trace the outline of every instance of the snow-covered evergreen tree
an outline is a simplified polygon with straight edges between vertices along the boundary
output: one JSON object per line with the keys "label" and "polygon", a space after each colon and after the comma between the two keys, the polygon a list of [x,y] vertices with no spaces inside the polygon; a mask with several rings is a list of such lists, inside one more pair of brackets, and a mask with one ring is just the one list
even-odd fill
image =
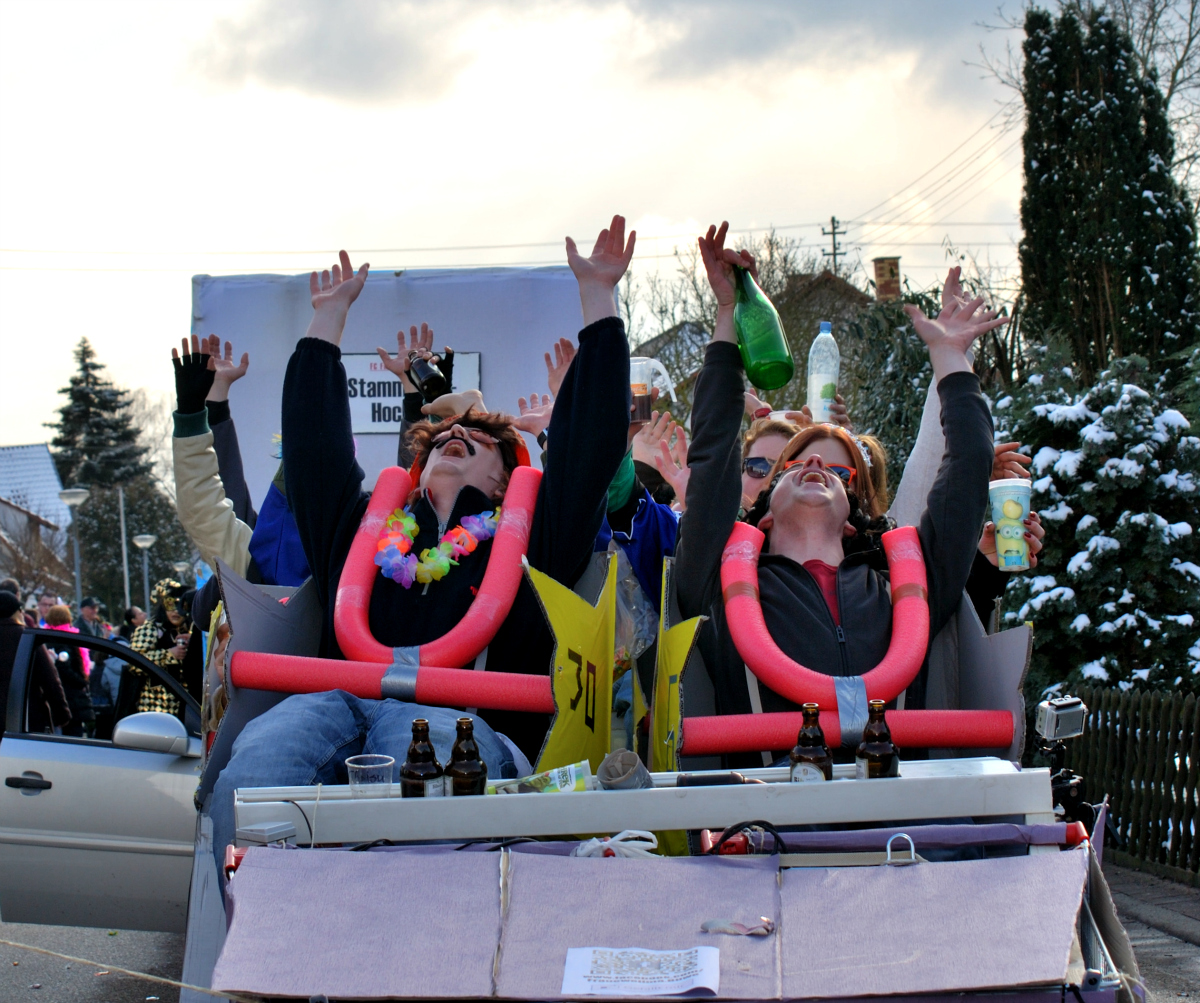
{"label": "snow-covered evergreen tree", "polygon": [[1173,139],[1156,79],[1141,74],[1129,38],[1101,7],[1090,8],[1084,16],[1074,6],[1065,6],[1057,17],[1035,7],[1026,12],[1022,95],[1025,107],[1024,159],[1025,185],[1021,206],[1022,238],[1020,256],[1028,334],[1068,341],[1077,370],[1088,381],[1118,357],[1141,354],[1159,371],[1168,357],[1197,342],[1200,325],[1200,275],[1198,271],[1195,214],[1185,194],[1172,176]]}
{"label": "snow-covered evergreen tree", "polygon": [[1034,621],[1035,647],[1027,693],[1037,699],[1045,688],[1060,683],[1143,684],[1200,691],[1200,438],[1142,358],[1118,359],[1092,386],[1081,385],[1072,366],[1050,346],[1033,350],[1036,364],[1018,389],[994,404],[998,435],[1033,444],[1033,502],[1048,530],[1037,570],[1014,578],[1005,595],[1006,622]]}

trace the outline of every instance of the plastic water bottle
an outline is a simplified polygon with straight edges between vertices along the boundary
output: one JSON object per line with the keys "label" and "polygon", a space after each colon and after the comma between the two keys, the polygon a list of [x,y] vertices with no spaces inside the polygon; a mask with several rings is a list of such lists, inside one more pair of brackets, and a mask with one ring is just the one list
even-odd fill
{"label": "plastic water bottle", "polygon": [[840,367],[840,352],[831,331],[831,322],[821,321],[819,334],[811,346],[808,359],[807,403],[815,423],[830,423],[832,419],[830,408],[836,396]]}
{"label": "plastic water bottle", "polygon": [[734,322],[740,351],[746,375],[754,387],[765,390],[774,390],[786,385],[794,375],[794,361],[777,311],[758,285],[748,270],[735,266],[736,278],[736,299],[734,311]]}

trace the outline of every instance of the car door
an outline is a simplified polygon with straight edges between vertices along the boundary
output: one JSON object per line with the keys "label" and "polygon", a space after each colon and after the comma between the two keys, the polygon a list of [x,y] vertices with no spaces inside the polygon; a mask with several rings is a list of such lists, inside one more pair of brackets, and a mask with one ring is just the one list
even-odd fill
{"label": "car door", "polygon": [[86,649],[97,672],[106,664],[120,668],[136,665],[165,685],[180,699],[187,734],[199,738],[199,707],[178,682],[122,644],[49,630],[26,630],[15,661],[0,757],[0,915],[4,921],[183,932],[185,926],[196,816],[193,800],[201,759],[116,747],[111,740],[33,732],[30,727],[31,660],[35,646],[43,643],[59,657],[73,647]]}

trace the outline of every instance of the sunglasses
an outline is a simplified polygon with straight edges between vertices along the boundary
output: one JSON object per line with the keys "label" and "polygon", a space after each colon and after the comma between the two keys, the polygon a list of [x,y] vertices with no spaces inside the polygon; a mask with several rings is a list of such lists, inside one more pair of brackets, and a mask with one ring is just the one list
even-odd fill
{"label": "sunglasses", "polygon": [[771,469],[776,461],[765,457],[749,457],[743,460],[742,469],[743,473],[752,478],[758,479],[762,479],[767,477]]}
{"label": "sunglasses", "polygon": [[[459,426],[471,439],[482,444],[494,446],[498,445],[499,440],[476,428]],[[434,436],[430,443],[432,449],[438,449],[443,447],[453,438],[461,438],[461,436],[454,436],[454,429]]]}
{"label": "sunglasses", "polygon": [[[825,464],[824,469],[830,471],[840,478],[846,487],[852,486],[856,477],[857,471],[853,468],[838,464]],[[793,467],[805,464],[806,460],[797,459],[785,463],[783,468],[785,471]]]}

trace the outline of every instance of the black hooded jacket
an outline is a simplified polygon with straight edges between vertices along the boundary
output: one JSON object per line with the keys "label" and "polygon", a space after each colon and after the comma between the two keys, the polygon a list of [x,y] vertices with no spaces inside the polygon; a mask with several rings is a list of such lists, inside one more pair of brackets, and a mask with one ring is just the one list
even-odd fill
{"label": "black hooded jacket", "polygon": [[[548,436],[553,442],[540,485],[527,553],[529,563],[569,588],[586,569],[606,506],[607,489],[625,453],[629,413],[628,346],[621,320],[606,317],[579,333],[579,349],[557,398]],[[283,393],[283,450],[287,492],[324,612],[321,655],[342,658],[333,629],[334,598],[344,562],[370,497],[362,488],[364,472],[355,460],[346,376],[337,347],[320,339],[302,338],[288,364]],[[461,620],[474,598],[490,555],[491,541],[486,541],[427,589],[416,583],[410,590],[377,574],[370,604],[369,621],[374,638],[388,646],[420,645],[440,637]],[[535,595],[523,579],[511,611],[488,650],[486,670],[549,674],[554,644]],[[423,498],[412,511],[419,527],[414,552],[436,545],[443,530],[457,525],[463,517],[493,510],[496,504],[475,488],[465,488],[456,500],[448,527],[439,527],[435,511]],[[533,761],[549,725],[546,715],[484,711],[480,715],[497,730],[506,733]]]}

